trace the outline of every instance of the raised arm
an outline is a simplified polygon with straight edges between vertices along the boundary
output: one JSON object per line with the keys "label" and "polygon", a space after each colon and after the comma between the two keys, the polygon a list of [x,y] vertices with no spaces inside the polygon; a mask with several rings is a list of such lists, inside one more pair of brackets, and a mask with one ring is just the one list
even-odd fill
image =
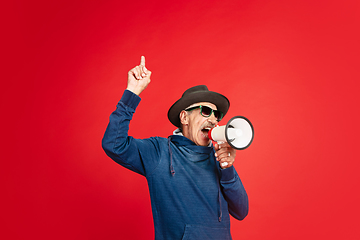
{"label": "raised arm", "polygon": [[102,142],[102,147],[108,156],[121,165],[133,171],[146,176],[147,171],[151,171],[157,164],[159,158],[160,150],[157,139],[156,138],[138,139],[128,136],[129,124],[141,99],[138,95],[146,88],[150,81],[151,72],[145,68],[145,58],[141,56],[141,61],[140,65],[135,67],[128,72],[128,86],[119,102],[118,102],[116,110],[110,115],[110,120],[104,135]]}

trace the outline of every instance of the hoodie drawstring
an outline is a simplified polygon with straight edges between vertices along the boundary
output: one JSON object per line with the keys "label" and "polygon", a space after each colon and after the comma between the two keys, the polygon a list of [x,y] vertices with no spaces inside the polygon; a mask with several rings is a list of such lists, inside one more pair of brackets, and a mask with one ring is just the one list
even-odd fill
{"label": "hoodie drawstring", "polygon": [[[216,175],[217,179],[218,190],[218,194],[219,210],[219,217],[218,219],[220,223],[222,219],[222,217],[221,198],[221,193],[220,182],[219,175]],[[215,164],[217,164],[216,159],[215,160]],[[219,174],[222,174],[219,172],[218,170]]]}
{"label": "hoodie drawstring", "polygon": [[169,136],[168,139],[168,143],[170,158],[170,172],[173,177],[175,175],[175,171],[173,165],[172,156],[172,152],[170,144],[171,142],[171,136]]}

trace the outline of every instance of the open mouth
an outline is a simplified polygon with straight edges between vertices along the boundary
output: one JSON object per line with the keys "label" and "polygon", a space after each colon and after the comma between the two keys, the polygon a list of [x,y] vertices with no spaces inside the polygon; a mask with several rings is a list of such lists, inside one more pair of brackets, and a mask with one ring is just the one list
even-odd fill
{"label": "open mouth", "polygon": [[208,139],[209,139],[209,136],[208,135],[211,128],[212,127],[206,127],[201,130],[201,131],[204,137]]}

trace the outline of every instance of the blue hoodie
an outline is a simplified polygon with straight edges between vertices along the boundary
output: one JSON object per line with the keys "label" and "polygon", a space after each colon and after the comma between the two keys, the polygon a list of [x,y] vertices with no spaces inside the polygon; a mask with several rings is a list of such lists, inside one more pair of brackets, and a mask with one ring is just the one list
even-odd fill
{"label": "blue hoodie", "polygon": [[102,142],[103,148],[108,156],[121,165],[146,177],[149,189],[155,230],[155,240],[172,239],[202,239],[222,240],[231,239],[230,228],[230,218],[229,213],[235,218],[241,220],[245,218],[248,213],[248,199],[247,194],[234,167],[221,170],[219,163],[215,160],[213,147],[198,146],[192,141],[181,135],[172,135],[167,138],[153,137],[146,139],[136,139],[128,135],[129,124],[141,98],[126,89],[115,110],[112,114]]}

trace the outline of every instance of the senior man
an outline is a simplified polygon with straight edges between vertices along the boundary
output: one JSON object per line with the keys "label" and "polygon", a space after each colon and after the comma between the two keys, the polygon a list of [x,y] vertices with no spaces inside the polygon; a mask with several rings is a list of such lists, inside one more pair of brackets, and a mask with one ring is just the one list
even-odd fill
{"label": "senior man", "polygon": [[127,88],[118,104],[116,109],[110,116],[110,120],[102,142],[106,154],[116,162],[129,169],[146,177],[149,189],[154,223],[156,240],[169,239],[173,240],[180,239],[204,239],[221,240],[232,239],[230,231],[230,215],[239,220],[244,219],[248,213],[248,197],[241,181],[233,165],[235,159],[236,151],[227,143],[213,145],[208,136],[208,131],[216,125],[228,111],[229,102],[226,97],[218,93],[210,91],[205,85],[195,86],[185,91],[180,99],[171,106],[168,112],[169,121],[178,128],[168,138],[154,137],[143,139],[136,139],[128,135],[129,123],[141,99],[139,95],[150,83],[151,72],[145,66],[145,57],[141,56],[140,64],[129,71]]}

